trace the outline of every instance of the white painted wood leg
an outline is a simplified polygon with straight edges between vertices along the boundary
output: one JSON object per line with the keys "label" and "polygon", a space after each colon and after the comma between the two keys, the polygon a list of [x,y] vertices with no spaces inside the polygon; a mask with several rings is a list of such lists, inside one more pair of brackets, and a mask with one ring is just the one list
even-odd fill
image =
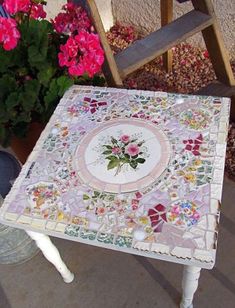
{"label": "white painted wood leg", "polygon": [[58,250],[55,246],[51,241],[49,237],[49,236],[39,233],[31,231],[26,231],[29,236],[36,242],[36,244],[42,252],[46,259],[54,265],[61,275],[65,283],[70,283],[72,282],[74,278],[74,274],[70,272],[70,271],[62,260]]}
{"label": "white painted wood leg", "polygon": [[200,272],[201,268],[192,266],[184,266],[182,284],[183,294],[182,299],[180,304],[180,308],[193,308],[193,298],[194,294],[197,289],[198,285],[198,281],[200,276]]}

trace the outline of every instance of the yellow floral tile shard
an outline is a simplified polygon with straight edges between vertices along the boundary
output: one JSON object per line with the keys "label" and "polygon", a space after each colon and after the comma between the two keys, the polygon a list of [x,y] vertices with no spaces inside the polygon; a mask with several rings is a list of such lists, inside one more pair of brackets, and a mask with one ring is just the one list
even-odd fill
{"label": "yellow floral tile shard", "polygon": [[139,218],[139,222],[144,225],[148,224],[149,220],[150,219],[146,216],[143,216]]}

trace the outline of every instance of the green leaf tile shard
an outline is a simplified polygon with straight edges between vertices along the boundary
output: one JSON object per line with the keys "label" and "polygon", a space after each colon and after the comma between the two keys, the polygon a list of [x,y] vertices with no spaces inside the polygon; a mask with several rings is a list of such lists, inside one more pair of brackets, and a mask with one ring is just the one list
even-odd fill
{"label": "green leaf tile shard", "polygon": [[112,234],[103,233],[99,233],[97,237],[97,239],[100,243],[101,242],[108,244],[112,244],[114,240],[114,235]]}
{"label": "green leaf tile shard", "polygon": [[119,236],[116,238],[115,245],[122,247],[125,247],[130,248],[132,245],[133,238],[131,237],[121,236]]}
{"label": "green leaf tile shard", "polygon": [[80,237],[83,239],[95,240],[97,232],[97,231],[85,229],[82,229],[80,233]]}
{"label": "green leaf tile shard", "polygon": [[67,235],[75,237],[78,237],[80,228],[79,226],[69,225],[67,227],[66,225],[65,234]]}

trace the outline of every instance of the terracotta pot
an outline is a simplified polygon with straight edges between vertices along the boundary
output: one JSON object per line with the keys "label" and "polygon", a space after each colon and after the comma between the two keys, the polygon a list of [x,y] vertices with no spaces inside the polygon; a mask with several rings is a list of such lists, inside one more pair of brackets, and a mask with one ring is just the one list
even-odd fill
{"label": "terracotta pot", "polygon": [[39,137],[45,126],[45,125],[35,122],[30,124],[30,127],[27,136],[24,138],[19,138],[14,136],[11,141],[11,145],[10,146],[17,157],[23,165],[26,161],[29,155],[32,151]]}

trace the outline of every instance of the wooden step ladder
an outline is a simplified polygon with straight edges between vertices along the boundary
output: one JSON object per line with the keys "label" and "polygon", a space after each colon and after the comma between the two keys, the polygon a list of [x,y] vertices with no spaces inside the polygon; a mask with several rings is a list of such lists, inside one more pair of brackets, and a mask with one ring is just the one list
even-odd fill
{"label": "wooden step ladder", "polygon": [[112,51],[107,40],[102,22],[94,0],[86,0],[96,29],[99,35],[105,54],[105,62],[103,66],[103,72],[109,86],[121,87],[123,84],[122,80],[130,74],[157,57],[163,55],[164,64],[167,71],[171,70],[172,60],[172,55],[170,49],[186,39],[201,31],[218,81],[214,84],[200,90],[197,94],[208,95],[225,96],[232,97],[233,101],[231,113],[232,118],[235,120],[235,81],[229,59],[214,11],[211,0],[192,0],[194,9],[176,20],[172,21],[173,11],[173,0],[161,0],[161,20],[162,28],[148,35],[144,38],[135,42],[117,55],[113,55]]}

